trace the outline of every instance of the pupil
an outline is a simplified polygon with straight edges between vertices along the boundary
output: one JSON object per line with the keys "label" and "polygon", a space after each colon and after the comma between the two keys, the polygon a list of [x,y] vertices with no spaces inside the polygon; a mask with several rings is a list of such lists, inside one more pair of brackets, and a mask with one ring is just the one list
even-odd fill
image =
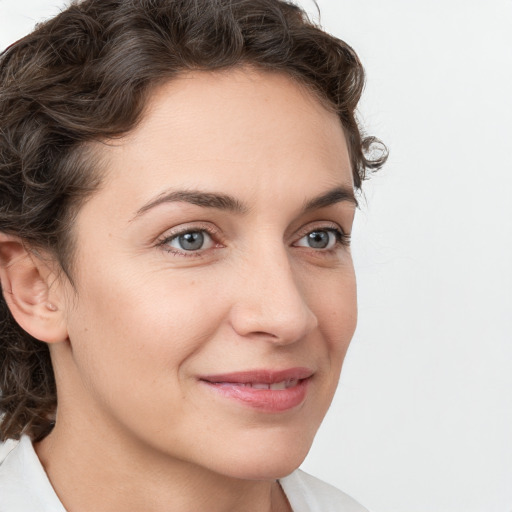
{"label": "pupil", "polygon": [[204,242],[204,237],[203,233],[199,232],[191,232],[179,236],[179,242],[181,246],[184,250],[197,250],[201,248]]}
{"label": "pupil", "polygon": [[310,247],[315,248],[319,248],[321,249],[327,247],[329,243],[329,234],[325,231],[316,231],[308,234],[308,243]]}

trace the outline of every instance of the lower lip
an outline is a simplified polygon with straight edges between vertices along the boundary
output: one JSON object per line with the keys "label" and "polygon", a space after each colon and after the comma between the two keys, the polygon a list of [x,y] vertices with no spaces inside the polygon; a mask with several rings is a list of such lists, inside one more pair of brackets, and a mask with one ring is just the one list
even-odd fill
{"label": "lower lip", "polygon": [[233,400],[262,412],[272,413],[288,411],[301,405],[306,399],[308,385],[310,378],[300,380],[297,385],[283,390],[257,389],[241,385],[226,383],[213,383],[206,381],[200,381],[220,396]]}

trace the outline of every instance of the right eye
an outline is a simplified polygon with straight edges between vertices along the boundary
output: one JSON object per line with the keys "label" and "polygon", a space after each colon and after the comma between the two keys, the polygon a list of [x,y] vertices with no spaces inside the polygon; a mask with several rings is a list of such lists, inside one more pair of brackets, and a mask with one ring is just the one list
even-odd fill
{"label": "right eye", "polygon": [[208,232],[204,230],[189,230],[171,236],[161,242],[162,246],[173,252],[196,252],[214,247],[215,243]]}

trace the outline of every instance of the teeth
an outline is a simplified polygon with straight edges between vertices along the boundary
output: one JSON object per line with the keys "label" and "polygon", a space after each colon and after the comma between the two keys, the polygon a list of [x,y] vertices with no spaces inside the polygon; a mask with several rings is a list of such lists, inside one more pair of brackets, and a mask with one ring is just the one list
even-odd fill
{"label": "teeth", "polygon": [[254,389],[271,389],[271,385],[263,383],[252,383],[252,385],[250,384]]}
{"label": "teeth", "polygon": [[259,389],[280,390],[284,390],[297,385],[298,381],[296,378],[288,380],[270,384],[262,383],[249,383],[245,384],[245,385],[254,389]]}

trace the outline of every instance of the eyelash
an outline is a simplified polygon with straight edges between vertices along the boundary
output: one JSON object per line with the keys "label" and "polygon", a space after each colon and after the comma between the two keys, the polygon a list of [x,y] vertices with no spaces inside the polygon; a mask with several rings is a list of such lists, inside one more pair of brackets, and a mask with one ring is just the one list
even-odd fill
{"label": "eyelash", "polygon": [[156,246],[161,248],[166,252],[179,256],[186,257],[202,257],[205,250],[189,251],[179,250],[169,245],[171,241],[172,241],[183,235],[190,233],[206,233],[211,238],[214,243],[214,247],[222,247],[221,243],[214,239],[219,238],[219,233],[210,226],[198,225],[200,226],[190,226],[176,231],[158,241]]}
{"label": "eyelash", "polygon": [[[209,226],[192,226],[177,231],[163,238],[157,242],[157,246],[167,252],[178,256],[187,257],[202,257],[204,252],[210,249],[200,249],[193,251],[179,250],[170,246],[169,243],[181,236],[190,233],[206,233],[211,239],[217,248],[222,247],[221,243],[215,240],[216,236],[218,239],[218,232]],[[340,247],[348,248],[350,246],[351,236],[345,233],[337,226],[332,225],[328,226],[321,226],[304,230],[299,233],[299,240],[312,233],[322,231],[332,233],[336,236],[336,243],[331,249],[322,249],[308,248],[316,253],[327,254],[335,252]]]}
{"label": "eyelash", "polygon": [[311,248],[313,251],[321,253],[327,253],[336,251],[340,247],[349,248],[351,240],[351,236],[344,233],[341,229],[333,227],[321,227],[313,229],[308,229],[306,233],[301,237],[301,239],[311,233],[322,231],[332,233],[336,236],[336,244],[330,249],[317,249]]}

